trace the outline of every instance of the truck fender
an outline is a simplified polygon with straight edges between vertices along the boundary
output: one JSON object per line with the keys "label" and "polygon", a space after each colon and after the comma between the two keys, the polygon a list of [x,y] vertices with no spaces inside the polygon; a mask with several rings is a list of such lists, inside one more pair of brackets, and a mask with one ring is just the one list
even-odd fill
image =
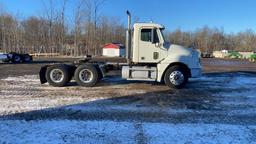
{"label": "truck fender", "polygon": [[158,67],[158,75],[157,80],[158,82],[162,82],[165,74],[167,70],[171,67],[176,66],[180,66],[184,68],[188,74],[189,77],[191,77],[191,72],[188,66],[185,64],[181,62],[173,62],[175,63],[167,64],[158,64],[157,69]]}
{"label": "truck fender", "polygon": [[49,66],[50,65],[46,65],[46,66],[41,67],[39,74],[41,84],[43,84],[47,82],[45,75],[46,75],[46,71]]}
{"label": "truck fender", "polygon": [[96,69],[99,75],[99,80],[101,80],[104,76],[104,72],[102,71],[104,71],[102,67],[101,69],[99,65],[93,65]]}

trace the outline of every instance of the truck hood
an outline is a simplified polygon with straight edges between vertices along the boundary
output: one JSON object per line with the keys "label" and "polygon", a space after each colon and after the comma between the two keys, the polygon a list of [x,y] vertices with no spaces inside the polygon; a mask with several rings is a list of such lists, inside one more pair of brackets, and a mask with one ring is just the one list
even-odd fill
{"label": "truck hood", "polygon": [[193,53],[196,51],[191,48],[186,48],[182,46],[173,44],[169,46],[168,51],[168,55],[173,55],[173,54],[177,55],[188,56],[193,56]]}
{"label": "truck hood", "polygon": [[200,64],[201,66],[200,57],[200,52],[192,48],[186,48],[182,46],[178,45],[177,45],[171,44],[173,45],[169,45],[168,54],[167,58],[163,61],[163,63],[167,63],[172,61],[175,62],[181,62],[190,66],[191,67],[199,67]]}

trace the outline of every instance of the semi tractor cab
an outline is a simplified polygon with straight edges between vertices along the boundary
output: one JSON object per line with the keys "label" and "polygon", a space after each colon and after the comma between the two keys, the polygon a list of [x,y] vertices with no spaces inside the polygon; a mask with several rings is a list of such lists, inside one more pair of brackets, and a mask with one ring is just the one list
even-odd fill
{"label": "semi tractor cab", "polygon": [[[201,73],[200,53],[192,48],[186,48],[182,46],[171,44],[166,41],[163,34],[164,28],[162,25],[153,23],[135,23],[132,29],[131,26],[131,15],[129,11],[127,11],[128,19],[128,28],[126,34],[126,55],[127,63],[122,66],[122,78],[128,80],[164,82],[168,87],[180,89],[185,86],[190,78],[195,77],[199,77]],[[79,85],[89,87],[96,85],[98,81],[102,79],[106,73],[106,69],[110,66],[106,62],[105,64],[86,61],[80,61],[79,63],[67,64],[58,64],[45,66],[40,69],[40,77],[41,83],[48,83],[53,86],[65,86],[73,77]]]}

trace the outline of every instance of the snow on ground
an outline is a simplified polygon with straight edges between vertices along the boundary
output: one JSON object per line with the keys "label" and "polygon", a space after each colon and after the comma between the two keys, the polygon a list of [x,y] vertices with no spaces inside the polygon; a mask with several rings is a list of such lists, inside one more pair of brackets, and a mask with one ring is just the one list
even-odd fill
{"label": "snow on ground", "polygon": [[175,144],[192,143],[200,144],[211,143],[232,143],[236,144],[243,143],[249,144],[255,142],[255,136],[256,126],[222,125],[224,124],[178,124],[156,123],[121,122],[107,121],[74,121],[62,120],[60,121],[54,120],[52,121],[2,121],[0,124],[0,143],[38,143],[36,144],[45,143],[84,143],[92,144],[111,143],[123,143],[127,144],[140,143],[160,144],[165,143]]}
{"label": "snow on ground", "polygon": [[73,83],[66,87],[58,88],[52,87],[47,84],[41,85],[37,75],[30,75],[15,77],[10,77],[0,80],[0,143],[94,143],[176,143],[256,143],[256,76],[248,73],[222,73],[218,74],[209,74],[197,79],[192,79],[190,84],[184,90],[170,90],[166,87],[161,85],[153,85],[150,83],[128,83],[116,77],[105,78],[99,86],[92,88],[85,88],[77,86]]}
{"label": "snow on ground", "polygon": [[[54,144],[59,143],[88,143],[92,144],[105,143],[135,143],[131,140],[133,140],[135,134],[136,134],[131,124],[126,122],[120,123],[113,122],[109,121],[104,122],[96,121],[71,121],[65,120],[61,121],[34,121],[30,122],[20,121],[4,121],[0,123],[0,129],[1,131],[0,136],[1,138],[0,143],[22,143],[26,144],[31,143],[38,143],[36,144],[45,143],[50,143]],[[12,130],[15,129],[15,131]]]}
{"label": "snow on ground", "polygon": [[37,75],[24,75],[26,76],[12,77],[8,77],[4,79],[0,80],[1,84],[0,85],[0,115],[4,115],[13,113],[24,112],[34,110],[38,110],[47,108],[58,107],[62,106],[71,105],[99,100],[114,96],[114,95],[121,96],[136,94],[142,94],[146,92],[143,90],[130,89],[128,92],[129,85],[115,84],[119,81],[114,80],[115,85],[105,85],[92,88],[88,88],[78,87],[77,85],[73,85],[65,87],[53,87],[46,84],[41,86],[39,79]]}
{"label": "snow on ground", "polygon": [[251,136],[254,135],[256,126],[240,126],[234,125],[212,124],[158,124],[153,123],[155,124],[147,124],[143,125],[143,129],[145,130],[145,135],[150,138],[149,139],[149,143],[155,144],[166,143],[182,144],[187,143],[205,144],[207,143],[211,144],[216,143],[238,143],[236,144],[243,143],[250,143],[255,142],[255,136]]}
{"label": "snow on ground", "polygon": [[216,74],[208,76],[203,76],[200,78],[196,78],[191,80],[192,82],[196,81],[197,83],[201,83],[203,84],[198,87],[206,88],[205,84],[206,85],[210,87],[208,88],[220,89],[220,90],[215,92],[214,95],[219,95],[227,97],[238,97],[240,96],[256,98],[256,92],[255,88],[256,84],[256,78],[255,74],[251,74],[247,73],[237,72],[238,73],[222,74],[216,75]]}

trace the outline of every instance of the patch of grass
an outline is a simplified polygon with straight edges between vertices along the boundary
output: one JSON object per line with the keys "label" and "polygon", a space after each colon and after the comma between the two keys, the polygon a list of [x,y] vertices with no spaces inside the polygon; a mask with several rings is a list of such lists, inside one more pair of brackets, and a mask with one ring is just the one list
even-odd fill
{"label": "patch of grass", "polygon": [[232,51],[234,52],[230,52],[228,55],[229,58],[236,58],[234,59],[242,58],[242,54],[241,54],[238,52]]}
{"label": "patch of grass", "polygon": [[251,62],[256,62],[256,54],[252,54],[249,59]]}

